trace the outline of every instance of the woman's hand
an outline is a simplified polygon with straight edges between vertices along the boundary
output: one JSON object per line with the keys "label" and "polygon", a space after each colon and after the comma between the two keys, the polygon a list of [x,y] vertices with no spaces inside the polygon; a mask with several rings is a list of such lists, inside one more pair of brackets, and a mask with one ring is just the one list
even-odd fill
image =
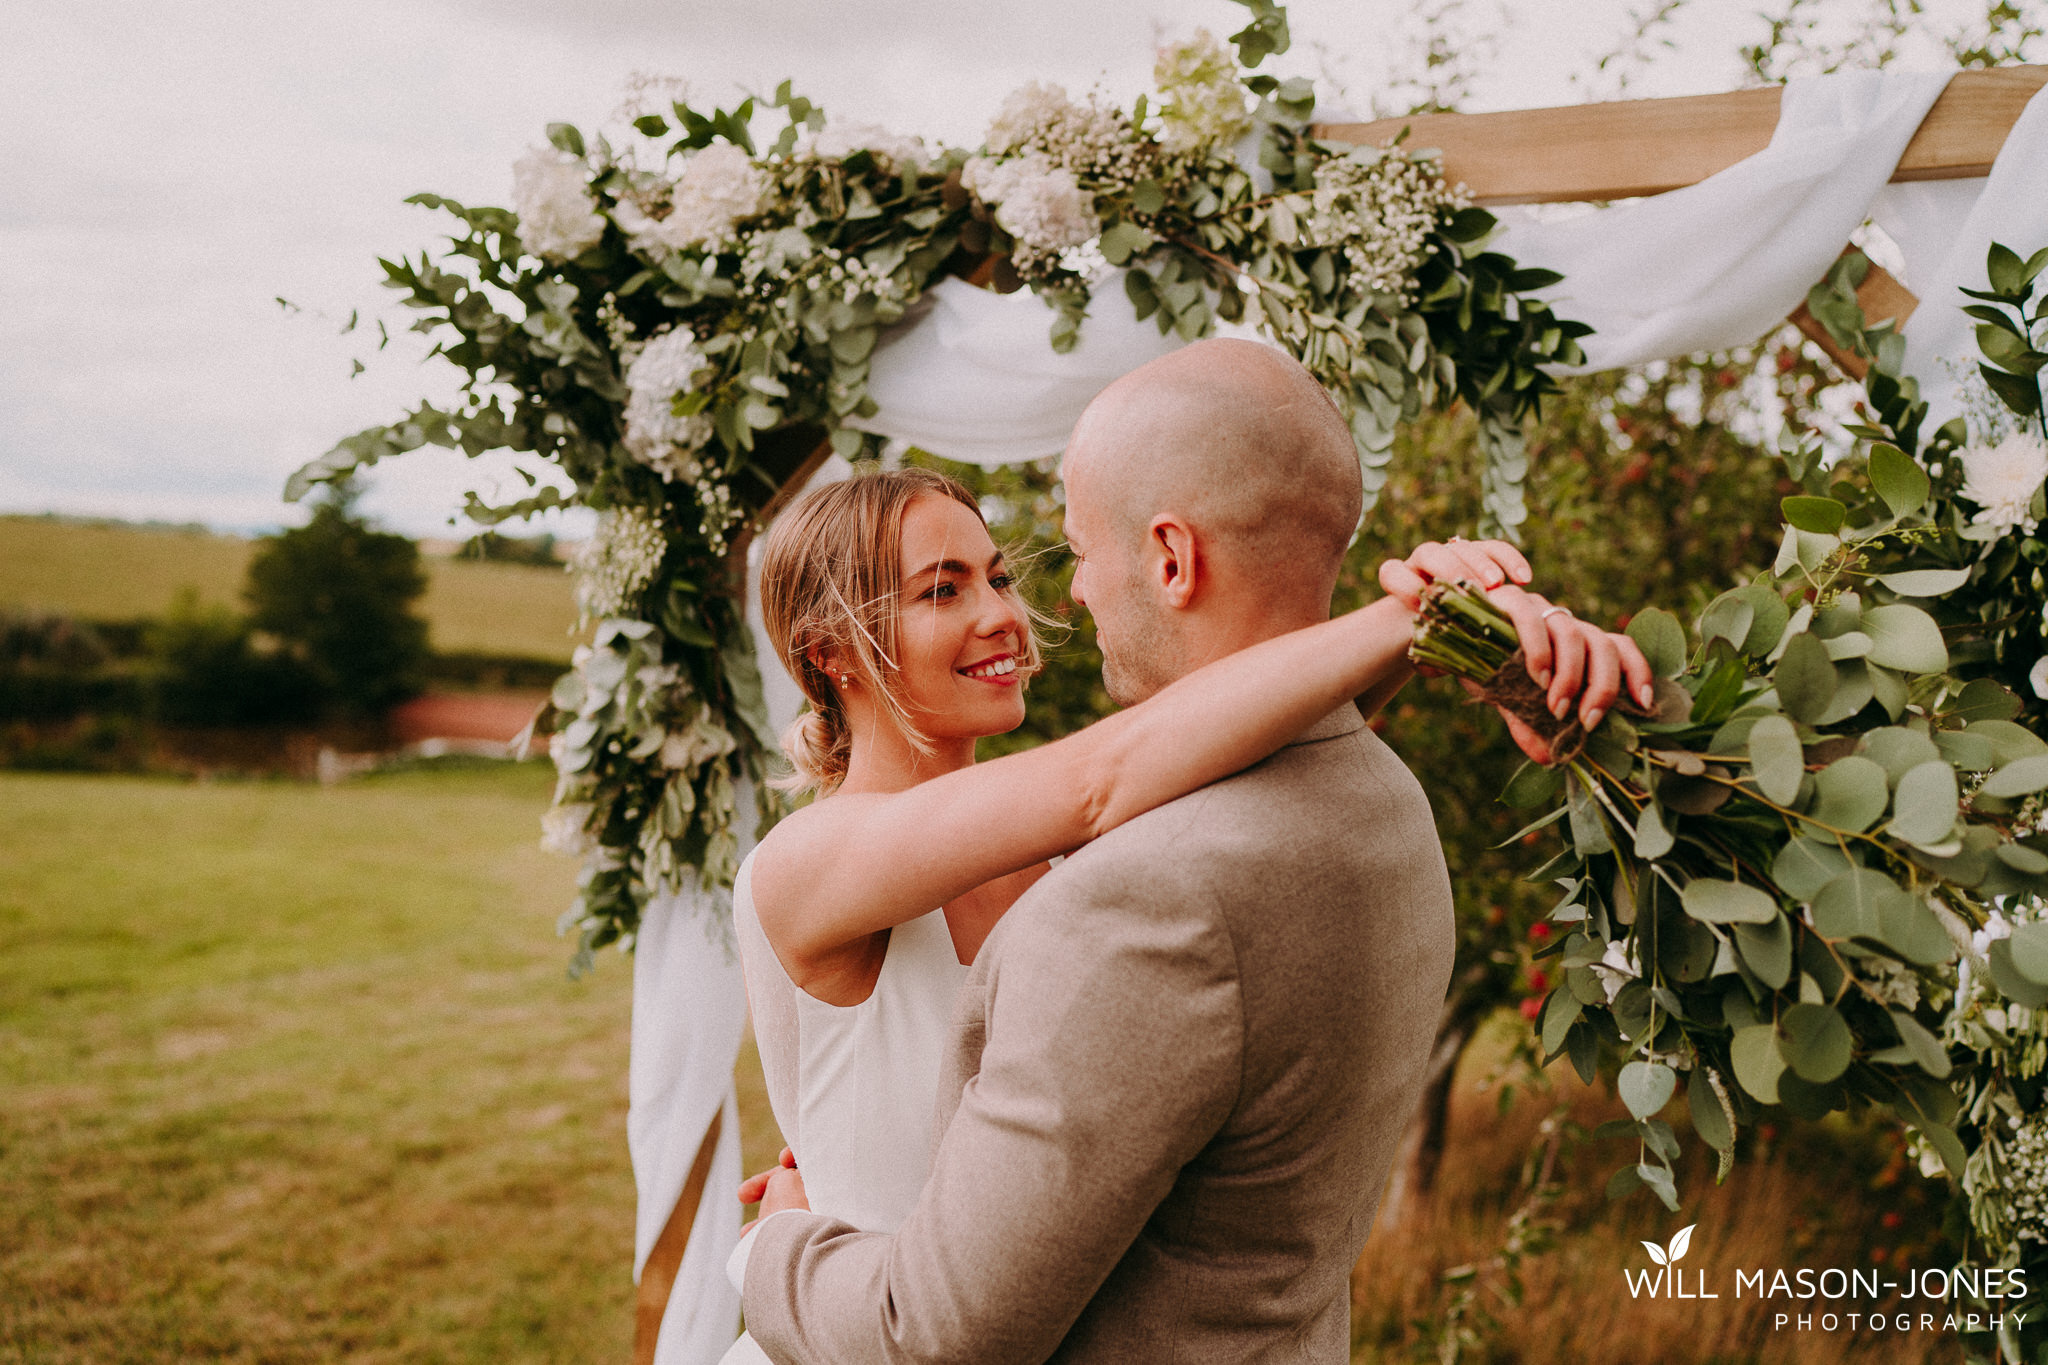
{"label": "woman's hand", "polygon": [[1466,581],[1486,590],[1509,584],[1526,584],[1532,580],[1532,571],[1527,561],[1516,548],[1502,541],[1466,541],[1455,537],[1449,542],[1427,542],[1413,550],[1405,560],[1386,560],[1379,568],[1379,580],[1384,591],[1400,600],[1411,612],[1419,609],[1423,591],[1432,581]]}
{"label": "woman's hand", "polygon": [[777,1166],[748,1178],[739,1186],[738,1197],[742,1205],[760,1203],[774,1178],[780,1171],[796,1171],[796,1160],[792,1149],[786,1146],[781,1150]]}

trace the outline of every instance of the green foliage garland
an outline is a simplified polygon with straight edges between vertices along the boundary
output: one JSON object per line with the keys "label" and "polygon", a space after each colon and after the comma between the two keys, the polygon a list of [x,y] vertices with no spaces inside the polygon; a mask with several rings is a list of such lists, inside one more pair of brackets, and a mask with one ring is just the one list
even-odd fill
{"label": "green foliage garland", "polygon": [[[487,524],[575,502],[601,511],[600,533],[580,562],[579,600],[598,631],[556,690],[558,790],[544,842],[586,858],[581,891],[564,924],[579,928],[578,966],[599,946],[630,939],[648,897],[693,884],[717,894],[735,872],[734,792],[764,775],[775,749],[739,604],[737,547],[820,443],[851,459],[878,453],[866,380],[877,339],[941,277],[959,274],[1003,291],[1029,286],[1050,305],[1048,342],[1058,351],[1076,343],[1101,268],[1122,265],[1128,306],[1187,340],[1210,334],[1219,319],[1252,321],[1300,357],[1346,410],[1372,494],[1382,485],[1397,424],[1462,399],[1474,409],[1487,466],[1484,521],[1510,534],[1524,518],[1521,423],[1551,386],[1540,365],[1578,361],[1585,331],[1526,295],[1558,278],[1483,249],[1493,218],[1465,204],[1427,154],[1320,142],[1308,125],[1312,88],[1251,70],[1290,42],[1284,8],[1267,0],[1241,0],[1253,14],[1230,51],[1204,33],[1161,54],[1157,92],[1126,111],[1030,84],[1004,104],[981,151],[937,150],[876,130],[842,130],[785,83],[765,105],[786,119],[771,146],[755,148],[756,100],[706,114],[683,104],[642,114],[620,146],[563,124],[515,168],[515,212],[421,195],[411,201],[450,212],[462,226],[446,251],[382,264],[439,354],[464,372],[462,401],[355,434],[293,476],[287,496],[419,446],[530,452],[552,461],[573,483],[494,508],[471,498],[469,515]],[[1256,145],[1256,172],[1238,164],[1239,145]]]}
{"label": "green foliage garland", "polygon": [[1674,1209],[1678,1136],[1664,1116],[1681,1091],[1694,1133],[1729,1162],[1738,1129],[1774,1109],[1812,1120],[1852,1106],[1888,1106],[1914,1133],[1929,1174],[1946,1167],[1966,1193],[1970,1228],[1992,1264],[2047,1269],[2048,1220],[2037,1192],[2048,1175],[2048,1118],[2041,1097],[2048,1028],[2048,837],[2042,820],[2048,745],[2024,724],[2011,681],[2042,697],[2043,544],[2035,535],[2048,467],[2037,378],[2048,306],[2031,299],[2048,250],[2027,261],[1995,246],[1978,306],[1981,387],[1972,412],[1922,440],[1925,413],[1895,330],[1867,328],[1853,301],[1856,257],[1814,291],[1813,312],[1873,365],[1866,386],[1876,421],[1856,428],[1859,453],[1824,470],[1813,449],[1787,455],[1805,490],[1784,500],[1785,530],[1775,570],[1710,602],[1690,636],[1668,612],[1639,612],[1628,628],[1661,679],[1655,707],[1609,717],[1588,736],[1521,694],[1513,627],[1481,598],[1456,585],[1437,590],[1417,629],[1416,659],[1478,682],[1553,738],[1563,760],[1554,768],[1524,767],[1505,792],[1510,805],[1549,809],[1528,828],[1560,827],[1568,846],[1531,879],[1556,879],[1564,893],[1550,917],[1561,978],[1535,1020],[1543,1053],[1592,1078],[1603,1054],[1624,1058],[1616,1079],[1640,1157],[1614,1174],[1611,1195],[1646,1186]]}

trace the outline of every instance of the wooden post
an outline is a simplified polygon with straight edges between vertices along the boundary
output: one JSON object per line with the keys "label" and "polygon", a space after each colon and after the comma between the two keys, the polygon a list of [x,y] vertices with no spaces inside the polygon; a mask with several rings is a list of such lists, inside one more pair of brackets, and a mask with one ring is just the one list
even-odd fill
{"label": "wooden post", "polygon": [[652,1365],[663,1317],[700,1206],[722,1128],[723,1110],[715,1112],[677,1201],[642,1270],[636,1294],[636,1315],[633,1365]]}

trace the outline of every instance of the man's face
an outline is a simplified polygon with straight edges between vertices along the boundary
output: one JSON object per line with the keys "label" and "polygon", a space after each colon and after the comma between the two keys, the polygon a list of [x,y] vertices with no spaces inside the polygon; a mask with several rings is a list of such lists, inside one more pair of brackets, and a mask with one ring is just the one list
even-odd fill
{"label": "man's face", "polygon": [[1178,657],[1163,607],[1147,581],[1140,529],[1126,510],[1105,503],[1107,492],[1090,469],[1090,460],[1070,454],[1063,470],[1066,492],[1065,533],[1077,561],[1071,589],[1073,600],[1093,616],[1104,661],[1103,678],[1108,695],[1120,706],[1133,705],[1157,692],[1179,675],[1173,661]]}

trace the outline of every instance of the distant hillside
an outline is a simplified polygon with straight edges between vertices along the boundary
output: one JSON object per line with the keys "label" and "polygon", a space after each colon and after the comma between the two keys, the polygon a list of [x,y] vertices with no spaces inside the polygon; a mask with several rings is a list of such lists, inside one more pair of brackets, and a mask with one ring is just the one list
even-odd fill
{"label": "distant hillside", "polygon": [[[253,541],[197,529],[0,515],[0,606],[34,607],[92,620],[126,620],[162,614],[182,587],[192,587],[205,600],[240,608],[243,579]],[[561,570],[480,561],[426,558],[430,586],[421,604],[436,651],[469,652],[567,660],[575,612],[569,575]]]}

